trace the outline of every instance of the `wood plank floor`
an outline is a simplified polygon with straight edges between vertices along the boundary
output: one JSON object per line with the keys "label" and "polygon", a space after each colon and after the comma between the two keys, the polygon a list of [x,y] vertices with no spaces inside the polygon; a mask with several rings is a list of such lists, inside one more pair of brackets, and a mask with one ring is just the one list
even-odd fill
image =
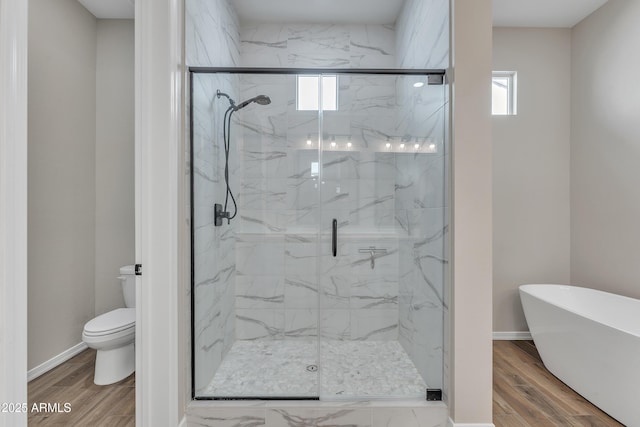
{"label": "wood plank floor", "polygon": [[532,341],[493,341],[493,421],[496,427],[540,427],[553,426],[582,427],[586,426],[597,427],[623,426],[586,400],[546,370]]}
{"label": "wood plank floor", "polygon": [[[610,427],[622,425],[591,404],[560,381],[545,369],[532,341],[494,341],[493,354],[493,421],[496,427],[545,427],[549,426],[574,427]],[[47,373],[29,383],[28,388],[29,409],[35,403],[58,403],[62,411],[66,402],[72,406],[69,413],[29,412],[28,426],[77,426],[116,427],[135,426],[135,374],[115,384],[107,386],[96,386],[93,382],[95,350],[88,349]]]}
{"label": "wood plank floor", "polygon": [[[95,361],[95,350],[87,349],[71,359],[32,381],[28,385],[28,402],[30,410],[33,404],[49,403],[54,405],[59,403],[59,412],[29,412],[28,419],[28,426],[66,426],[116,427],[135,426],[135,373],[115,384],[104,386],[98,386],[93,383],[93,377]],[[70,412],[64,413],[64,403],[70,403]]]}

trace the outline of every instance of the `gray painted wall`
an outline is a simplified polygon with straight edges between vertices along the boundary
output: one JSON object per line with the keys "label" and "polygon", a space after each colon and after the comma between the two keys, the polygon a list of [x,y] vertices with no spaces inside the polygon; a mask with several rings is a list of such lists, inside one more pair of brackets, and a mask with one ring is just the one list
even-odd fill
{"label": "gray painted wall", "polygon": [[32,368],[80,342],[83,325],[94,316],[95,180],[96,84],[96,19],[75,0],[32,0],[29,5],[28,102],[28,354],[28,368]]}
{"label": "gray painted wall", "polygon": [[79,343],[84,324],[96,315],[124,305],[118,277],[118,267],[134,261],[133,138],[133,21],[97,20],[75,0],[31,0],[29,10],[29,71],[28,130],[29,134],[28,175],[28,275],[28,368],[31,369]]}
{"label": "gray painted wall", "polygon": [[110,20],[98,20],[97,27],[96,124],[96,162],[95,181],[96,185],[95,254],[95,313],[100,314],[125,305],[118,277],[120,266],[134,263],[135,256],[134,249],[134,88],[134,20]]}
{"label": "gray painted wall", "polygon": [[572,105],[571,180],[572,184],[571,205],[571,274],[573,284],[601,289],[640,299],[640,228],[637,223],[640,216],[640,116],[640,57],[637,53],[640,42],[640,2],[634,1],[612,0],[575,27],[572,34]]}
{"label": "gray painted wall", "polygon": [[[637,260],[640,253],[640,229],[636,225],[640,212],[640,193],[636,190],[640,177],[640,120],[640,84],[636,77],[640,72],[640,59],[634,52],[640,42],[640,30],[636,24],[640,18],[640,2],[612,0],[570,30],[494,28],[494,69],[519,71],[519,108],[517,117],[494,117],[494,331],[518,331],[527,330],[517,292],[517,284],[529,282],[569,283],[640,298],[640,265]],[[532,79],[525,78],[524,70]]]}
{"label": "gray painted wall", "polygon": [[571,29],[515,28],[493,28],[493,69],[499,71],[517,71],[518,95],[518,114],[514,116],[493,116],[493,159],[494,257],[493,261],[494,279],[493,294],[494,302],[493,331],[528,331],[519,298],[518,285],[526,283],[569,283],[570,235],[570,195],[569,168],[570,146],[570,91]]}

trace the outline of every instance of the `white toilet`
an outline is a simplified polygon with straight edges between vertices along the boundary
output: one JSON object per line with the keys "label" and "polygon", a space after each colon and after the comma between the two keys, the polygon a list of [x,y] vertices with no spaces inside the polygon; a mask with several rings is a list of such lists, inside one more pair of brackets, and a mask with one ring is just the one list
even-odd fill
{"label": "white toilet", "polygon": [[82,336],[83,341],[89,347],[97,350],[95,366],[94,383],[98,385],[105,385],[115,383],[129,376],[135,369],[135,352],[134,348],[135,334],[135,265],[120,267],[120,274],[118,278],[121,282],[126,308],[119,308],[98,316],[85,324]]}

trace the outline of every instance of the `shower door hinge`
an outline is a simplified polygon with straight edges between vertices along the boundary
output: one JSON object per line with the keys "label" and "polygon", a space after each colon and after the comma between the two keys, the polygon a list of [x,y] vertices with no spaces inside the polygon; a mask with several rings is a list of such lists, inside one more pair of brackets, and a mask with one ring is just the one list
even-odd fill
{"label": "shower door hinge", "polygon": [[141,276],[142,274],[142,264],[135,264],[134,271],[136,276]]}
{"label": "shower door hinge", "polygon": [[426,392],[426,400],[429,401],[442,401],[442,390],[440,389],[427,389]]}

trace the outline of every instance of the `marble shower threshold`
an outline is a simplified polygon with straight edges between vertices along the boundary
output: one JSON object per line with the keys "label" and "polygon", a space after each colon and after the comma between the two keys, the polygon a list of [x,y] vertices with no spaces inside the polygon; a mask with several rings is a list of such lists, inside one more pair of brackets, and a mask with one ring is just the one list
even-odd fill
{"label": "marble shower threshold", "polygon": [[[334,340],[322,341],[318,352],[318,342],[314,340],[248,340],[235,342],[221,364],[210,384],[204,390],[200,397],[231,398],[255,397],[274,398],[284,397],[317,398],[327,400],[380,398],[403,399],[424,399],[427,386],[407,354],[398,341],[342,341]],[[322,386],[318,387],[319,380]]]}

